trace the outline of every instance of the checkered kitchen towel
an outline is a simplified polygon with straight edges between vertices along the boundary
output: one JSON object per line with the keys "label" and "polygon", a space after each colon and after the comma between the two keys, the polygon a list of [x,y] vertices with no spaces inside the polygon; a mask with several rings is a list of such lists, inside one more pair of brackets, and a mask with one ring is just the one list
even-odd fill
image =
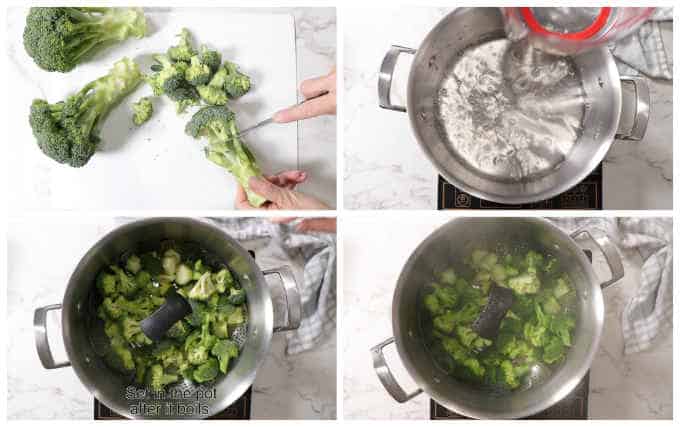
{"label": "checkered kitchen towel", "polygon": [[276,224],[264,218],[214,218],[213,220],[234,238],[241,241],[265,238],[270,240],[270,244],[278,247],[291,264],[300,263],[303,278],[300,284],[303,317],[299,329],[286,333],[287,342],[286,353],[297,354],[313,348],[335,330],[336,316],[336,244],[334,235],[326,233],[300,233],[295,230],[294,224]]}
{"label": "checkered kitchen towel", "polygon": [[643,260],[638,288],[623,310],[622,317],[622,326],[624,342],[624,354],[631,354],[650,348],[653,344],[655,338],[672,329],[672,285],[673,281],[672,250],[672,220],[668,218],[561,218],[552,220],[559,226],[568,231],[584,228],[591,230],[599,229],[607,233],[620,248],[637,250]]}
{"label": "checkered kitchen towel", "polygon": [[639,31],[630,35],[609,47],[616,60],[620,74],[631,75],[643,74],[649,77],[672,80],[673,68],[671,46],[665,46],[661,34],[660,22],[673,20],[673,8],[657,8],[651,18],[641,26]]}

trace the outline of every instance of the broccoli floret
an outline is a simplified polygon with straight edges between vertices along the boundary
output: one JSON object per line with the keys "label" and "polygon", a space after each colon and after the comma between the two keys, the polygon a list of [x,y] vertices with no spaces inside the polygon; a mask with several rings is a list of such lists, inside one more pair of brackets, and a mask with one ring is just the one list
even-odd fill
{"label": "broccoli floret", "polygon": [[449,309],[454,307],[457,303],[459,299],[458,292],[454,287],[448,286],[442,286],[438,284],[431,284],[431,288],[435,290],[431,293],[436,297],[438,301],[440,306],[444,309]]}
{"label": "broccoli floret", "polygon": [[141,262],[140,258],[136,255],[132,254],[134,255],[129,256],[126,261],[126,265],[125,269],[129,272],[136,275],[141,269]]}
{"label": "broccoli floret", "polygon": [[434,293],[430,293],[425,296],[423,300],[423,303],[427,311],[433,316],[435,316],[443,313],[444,309],[439,302],[438,298]]}
{"label": "broccoli floret", "polygon": [[172,249],[167,249],[163,255],[162,262],[162,266],[165,273],[169,275],[173,275],[177,272],[177,267],[181,261],[181,256],[176,251]]}
{"label": "broccoli floret", "polygon": [[213,281],[215,284],[216,288],[219,293],[224,293],[228,289],[232,288],[234,285],[234,281],[232,276],[229,270],[224,268],[217,273],[213,275]]}
{"label": "broccoli floret", "polygon": [[196,53],[192,45],[191,35],[187,29],[183,28],[179,34],[176,36],[179,37],[179,41],[177,45],[170,47],[167,51],[167,55],[171,60],[176,61],[180,61],[189,62]]}
{"label": "broccoli floret", "polygon": [[572,289],[569,283],[569,280],[567,276],[563,276],[558,278],[554,287],[553,292],[554,296],[559,299],[571,292]]}
{"label": "broccoli floret", "polygon": [[156,364],[150,367],[149,373],[148,384],[150,388],[156,391],[162,390],[166,385],[171,384],[178,381],[179,377],[173,374],[167,374],[164,370],[161,364]]}
{"label": "broccoli floret", "polygon": [[219,368],[222,373],[226,373],[228,368],[229,361],[234,358],[238,357],[239,351],[237,345],[233,341],[229,340],[218,340],[212,349],[211,354],[217,358],[219,362]]}
{"label": "broccoli floret", "polygon": [[185,72],[185,79],[191,84],[195,86],[199,86],[207,84],[210,81],[212,74],[211,70],[209,66],[201,62],[198,56],[193,56],[191,59],[190,65]]}
{"label": "broccoli floret", "polygon": [[246,293],[244,289],[240,289],[232,288],[231,287],[230,292],[228,299],[229,303],[233,305],[241,305],[245,302],[246,298]]}
{"label": "broccoli floret", "polygon": [[38,146],[44,154],[56,161],[74,167],[82,167],[87,163],[94,153],[100,141],[99,128],[112,108],[123,98],[136,88],[142,80],[142,75],[136,63],[125,58],[115,63],[109,74],[87,84],[77,93],[58,103],[50,104],[45,100],[39,99],[34,100],[30,108],[29,122]]}
{"label": "broccoli floret", "polygon": [[465,326],[457,326],[456,329],[456,334],[460,342],[466,347],[470,349],[480,350],[492,344],[492,341],[481,337],[476,333],[469,327]]}
{"label": "broccoli floret", "polygon": [[105,297],[102,302],[98,309],[98,316],[104,320],[109,319],[118,319],[123,315],[123,310],[111,297]]}
{"label": "broccoli floret", "polygon": [[543,308],[546,313],[551,314],[558,314],[561,310],[561,306],[557,300],[554,296],[549,296],[543,303]]}
{"label": "broccoli floret", "polygon": [[527,272],[511,278],[507,282],[508,287],[518,294],[533,294],[539,291],[540,285],[540,281],[537,275]]}
{"label": "broccoli floret", "polygon": [[105,296],[112,296],[118,294],[117,280],[116,276],[105,272],[100,272],[97,278],[97,286],[101,293]]}
{"label": "broccoli floret", "polygon": [[509,360],[503,360],[500,365],[501,370],[503,377],[504,382],[509,388],[513,389],[519,387],[520,383],[516,375],[515,370],[512,364]]}
{"label": "broccoli floret", "polygon": [[169,337],[176,339],[181,339],[188,335],[189,331],[187,324],[184,320],[180,320],[173,325],[166,333]]}
{"label": "broccoli floret", "polygon": [[457,277],[455,270],[450,268],[444,271],[439,275],[439,279],[443,284],[452,286],[455,285]]}
{"label": "broccoli floret", "polygon": [[171,100],[175,101],[177,113],[181,113],[185,111],[187,107],[197,105],[200,99],[197,91],[185,78],[185,73],[189,65],[182,62],[173,62],[167,55],[154,55],[153,57],[156,62],[151,68],[154,73],[146,78],[155,95],[159,96],[164,94],[168,96]]}
{"label": "broccoli floret", "polygon": [[189,298],[198,300],[205,301],[215,292],[216,292],[216,288],[212,280],[212,276],[210,272],[205,272],[199,279],[190,291],[188,295]]}
{"label": "broccoli floret", "polygon": [[111,365],[121,371],[133,371],[135,368],[135,361],[132,352],[123,340],[119,338],[115,338],[111,340],[111,351],[108,355],[107,359]]}
{"label": "broccoli floret", "polygon": [[140,322],[130,317],[126,317],[121,320],[122,332],[123,336],[128,342],[133,343],[139,345],[147,345],[153,342],[142,332],[139,324]]}
{"label": "broccoli floret", "polygon": [[235,64],[225,61],[223,68],[228,72],[225,81],[224,88],[231,99],[239,98],[249,91],[251,86],[250,78],[246,75],[240,72]]}
{"label": "broccoli floret", "polygon": [[147,26],[143,11],[139,8],[72,7],[32,7],[27,15],[23,38],[25,50],[38,66],[48,71],[68,72],[86,59],[107,46],[131,37],[142,38],[147,34]]}
{"label": "broccoli floret", "polygon": [[236,307],[232,313],[228,316],[227,321],[228,325],[232,326],[236,326],[245,323],[245,319],[243,313],[243,311],[241,307]]}
{"label": "broccoli floret", "polygon": [[138,289],[138,285],[135,281],[133,277],[129,276],[124,270],[114,265],[108,267],[117,275],[118,291],[124,295],[129,296],[135,293]]}
{"label": "broccoli floret", "polygon": [[225,91],[221,88],[213,86],[209,84],[207,85],[203,85],[196,88],[199,95],[207,104],[212,105],[216,105],[221,106],[226,105],[228,101],[228,97]]}
{"label": "broccoli floret", "polygon": [[262,197],[250,191],[248,182],[251,177],[260,177],[262,174],[254,156],[246,146],[241,142],[233,113],[227,108],[223,106],[207,106],[196,112],[186,126],[185,132],[195,138],[206,137],[209,143],[205,151],[208,159],[229,171],[246,191],[250,204],[254,206],[261,206],[266,200]]}
{"label": "broccoli floret", "polygon": [[136,126],[140,126],[151,118],[153,113],[153,105],[149,97],[142,97],[137,102],[132,104],[133,114],[133,122]]}
{"label": "broccoli floret", "polygon": [[216,378],[219,372],[218,367],[218,361],[214,358],[209,358],[208,360],[194,369],[193,374],[193,379],[197,382],[201,383],[205,382],[210,381]]}
{"label": "broccoli floret", "polygon": [[192,281],[193,277],[193,273],[190,267],[183,263],[177,267],[175,283],[176,282],[178,285],[183,286],[187,284]]}
{"label": "broccoli floret", "polygon": [[220,67],[222,60],[221,54],[217,51],[208,49],[205,45],[202,45],[200,49],[199,58],[200,62],[206,65],[210,68],[212,74],[216,72]]}
{"label": "broccoli floret", "polygon": [[565,347],[563,343],[559,337],[550,337],[543,348],[543,361],[548,364],[551,364],[557,362],[562,359],[565,355]]}

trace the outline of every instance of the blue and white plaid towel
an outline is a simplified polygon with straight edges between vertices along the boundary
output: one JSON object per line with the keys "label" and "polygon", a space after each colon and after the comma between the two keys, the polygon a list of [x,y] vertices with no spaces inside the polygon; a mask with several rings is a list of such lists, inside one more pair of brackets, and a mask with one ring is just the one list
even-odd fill
{"label": "blue and white plaid towel", "polygon": [[639,31],[613,44],[610,49],[615,58],[620,73],[626,75],[644,74],[648,77],[672,80],[673,76],[673,67],[671,46],[665,47],[661,33],[660,21],[673,21],[673,8],[657,8],[651,18],[641,26]]}
{"label": "blue and white plaid towel", "polygon": [[327,233],[300,233],[295,230],[294,224],[276,224],[264,218],[212,218],[215,222],[237,240],[244,241],[263,238],[270,239],[270,244],[274,244],[286,254],[291,263],[298,259],[304,260],[302,282],[300,286],[303,317],[299,329],[286,333],[287,342],[286,353],[297,354],[315,347],[335,330],[336,318],[336,240],[334,235]]}
{"label": "blue and white plaid towel", "polygon": [[566,231],[572,231],[581,228],[602,230],[622,248],[637,250],[643,261],[637,291],[627,303],[622,314],[622,326],[624,342],[624,354],[630,354],[642,351],[651,347],[656,337],[660,336],[663,332],[672,330],[673,305],[672,219],[667,218],[552,218],[554,222]]}

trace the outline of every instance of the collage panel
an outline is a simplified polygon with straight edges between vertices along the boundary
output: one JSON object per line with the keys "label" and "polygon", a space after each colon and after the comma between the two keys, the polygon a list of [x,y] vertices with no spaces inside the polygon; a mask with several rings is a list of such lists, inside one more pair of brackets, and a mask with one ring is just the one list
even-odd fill
{"label": "collage panel", "polygon": [[[352,8],[345,11],[343,26],[345,83],[344,108],[344,208],[349,209],[617,209],[672,209],[673,146],[673,8],[579,7],[475,7],[451,8],[389,6],[377,8]],[[374,31],[378,22],[382,31]]]}
{"label": "collage panel", "polygon": [[70,7],[12,7],[7,9],[8,72],[13,82],[7,96],[22,107],[9,109],[8,131],[22,142],[6,147],[13,160],[8,166],[10,175],[17,177],[17,184],[8,189],[10,212],[65,210],[88,211],[147,210],[308,209],[331,209],[336,207],[336,127],[335,116],[336,11],[334,7],[242,8],[121,8],[81,9]]}
{"label": "collage panel", "polygon": [[343,407],[345,419],[406,419],[415,420],[476,418],[591,419],[673,419],[672,236],[673,218],[585,217],[576,218],[399,216],[384,218],[359,217],[343,220]]}
{"label": "collage panel", "polygon": [[298,219],[284,223],[249,217],[223,218],[154,217],[140,218],[79,217],[70,219],[15,220],[10,223],[8,241],[8,336],[7,419],[12,420],[100,420],[161,418],[166,419],[336,419],[336,239],[334,233],[317,231],[334,226],[333,218]]}

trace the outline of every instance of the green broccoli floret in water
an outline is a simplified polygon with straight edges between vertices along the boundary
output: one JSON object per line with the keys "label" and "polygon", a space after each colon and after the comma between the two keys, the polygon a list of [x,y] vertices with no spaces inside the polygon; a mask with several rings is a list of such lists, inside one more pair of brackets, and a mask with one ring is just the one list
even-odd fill
{"label": "green broccoli floret in water", "polygon": [[140,126],[146,122],[152,117],[153,113],[153,105],[149,97],[142,97],[137,102],[132,104],[133,116],[133,122],[136,126]]}
{"label": "green broccoli floret in water", "polygon": [[125,58],[115,63],[108,74],[87,84],[78,92],[70,96],[64,101],[51,104],[42,99],[35,99],[30,107],[29,123],[38,146],[45,155],[58,162],[74,167],[82,167],[90,160],[100,142],[99,129],[111,109],[138,86],[143,77],[136,63]]}
{"label": "green broccoli floret in water", "polygon": [[238,357],[239,351],[238,347],[233,341],[227,340],[218,340],[212,349],[211,354],[217,358],[219,362],[219,368],[222,373],[227,373],[229,361]]}
{"label": "green broccoli floret in water", "polygon": [[147,26],[145,16],[140,8],[73,7],[32,7],[27,16],[23,36],[23,43],[26,51],[38,66],[47,71],[67,72],[106,47],[131,37],[142,38],[147,34]]}
{"label": "green broccoli floret in water", "polygon": [[261,206],[266,200],[249,189],[249,178],[254,177],[260,177],[262,174],[254,156],[248,148],[240,139],[238,130],[233,113],[228,108],[221,106],[208,106],[203,108],[196,112],[186,126],[185,130],[187,134],[195,138],[204,137],[208,140],[208,145],[205,150],[206,157],[214,163],[224,168],[231,173],[245,190],[250,204],[254,206]]}
{"label": "green broccoli floret in water", "polygon": [[151,389],[158,391],[162,390],[166,385],[171,384],[177,382],[180,378],[176,375],[170,374],[166,374],[161,364],[156,364],[150,367],[149,374],[148,384]]}
{"label": "green broccoli floret in water", "polygon": [[[424,285],[421,303],[423,308],[419,313],[426,343],[437,366],[457,379],[478,384],[489,384],[512,390],[517,389],[525,383],[525,378],[536,363],[554,365],[564,360],[572,343],[572,334],[576,325],[575,310],[570,306],[577,303],[568,275],[560,273],[555,257],[532,250],[513,254],[506,252],[503,246],[498,245],[496,252],[477,248],[456,268],[447,268],[433,275],[437,283]],[[497,336],[489,338],[479,336],[476,331],[476,321],[486,306],[492,283],[509,288],[514,292],[514,302],[501,321]]]}

